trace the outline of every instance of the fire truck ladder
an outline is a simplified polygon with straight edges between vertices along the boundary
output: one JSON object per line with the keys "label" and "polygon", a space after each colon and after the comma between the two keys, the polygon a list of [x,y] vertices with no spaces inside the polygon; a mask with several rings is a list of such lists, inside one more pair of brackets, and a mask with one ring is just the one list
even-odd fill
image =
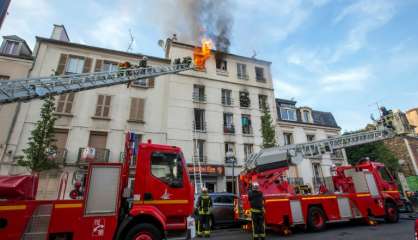
{"label": "fire truck ladder", "polygon": [[252,154],[247,161],[245,165],[246,169],[252,169],[261,165],[272,164],[289,160],[294,164],[298,164],[305,158],[310,158],[322,155],[326,153],[333,153],[335,150],[364,144],[378,141],[390,138],[396,135],[394,131],[386,129],[362,132],[344,135],[334,138],[322,140],[314,141],[307,143],[295,144],[263,149],[257,153]]}
{"label": "fire truck ladder", "polygon": [[74,92],[116,85],[129,83],[136,80],[159,76],[162,75],[171,74],[193,69],[192,64],[176,64],[174,65],[165,65],[159,66],[124,69],[108,72],[100,72],[80,74],[76,74],[57,76],[42,77],[12,80],[0,81],[0,104],[23,101],[40,98],[50,95],[57,95],[65,93]]}

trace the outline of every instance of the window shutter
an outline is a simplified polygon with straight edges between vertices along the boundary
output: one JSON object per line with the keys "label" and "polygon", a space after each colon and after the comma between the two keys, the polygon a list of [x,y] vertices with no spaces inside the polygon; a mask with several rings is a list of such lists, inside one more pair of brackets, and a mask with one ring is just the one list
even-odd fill
{"label": "window shutter", "polygon": [[103,117],[108,117],[109,115],[110,110],[111,96],[105,96],[105,102],[103,108]]}
{"label": "window shutter", "polygon": [[93,71],[97,72],[101,72],[102,70],[102,68],[103,60],[101,60],[97,59],[96,62],[95,66],[95,70]]}
{"label": "window shutter", "polygon": [[142,121],[144,120],[144,106],[145,100],[141,98],[139,98],[138,101],[137,116],[137,120]]}
{"label": "window shutter", "polygon": [[65,101],[66,96],[67,95],[63,94],[59,96],[58,102],[56,110],[56,112],[63,112]]}
{"label": "window shutter", "polygon": [[68,93],[70,94],[65,94],[67,95],[67,99],[65,108],[65,112],[67,113],[71,113],[73,103],[74,99],[75,93]]}
{"label": "window shutter", "polygon": [[154,88],[155,84],[155,78],[153,77],[151,78],[149,78],[148,81],[148,87],[150,88]]}
{"label": "window shutter", "polygon": [[104,100],[104,95],[99,95],[98,98],[96,109],[95,116],[96,116],[100,117],[102,114],[101,115],[102,111],[102,107]]}
{"label": "window shutter", "polygon": [[65,54],[61,54],[58,64],[56,71],[57,76],[58,75],[62,75],[64,72],[66,64],[68,57],[69,56]]}
{"label": "window shutter", "polygon": [[91,69],[92,63],[92,58],[85,58],[84,66],[83,69],[83,73],[89,73]]}

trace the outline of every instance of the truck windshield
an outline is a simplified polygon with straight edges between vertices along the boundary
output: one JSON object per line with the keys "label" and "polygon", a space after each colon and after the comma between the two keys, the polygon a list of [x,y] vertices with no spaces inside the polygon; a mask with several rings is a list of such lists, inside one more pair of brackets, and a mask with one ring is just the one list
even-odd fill
{"label": "truck windshield", "polygon": [[380,174],[382,178],[383,179],[388,182],[393,181],[393,180],[390,173],[389,172],[385,167],[380,167],[379,170]]}
{"label": "truck windshield", "polygon": [[160,180],[169,184],[182,182],[183,171],[182,170],[182,160],[179,154],[172,153],[154,152],[151,157],[151,169],[152,175],[160,179]]}

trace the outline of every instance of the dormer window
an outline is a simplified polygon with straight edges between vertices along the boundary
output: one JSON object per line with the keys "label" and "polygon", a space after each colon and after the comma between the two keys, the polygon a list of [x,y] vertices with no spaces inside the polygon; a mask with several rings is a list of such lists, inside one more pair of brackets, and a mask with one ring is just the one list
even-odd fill
{"label": "dormer window", "polygon": [[284,107],[280,107],[280,112],[282,121],[283,120],[291,121],[295,121],[297,120],[296,115],[296,109],[292,108]]}
{"label": "dormer window", "polygon": [[3,52],[5,54],[14,55],[18,55],[19,42],[7,40],[4,47]]}
{"label": "dormer window", "polygon": [[303,109],[301,110],[302,114],[302,118],[303,122],[309,123],[312,122],[311,119],[311,112],[309,110]]}

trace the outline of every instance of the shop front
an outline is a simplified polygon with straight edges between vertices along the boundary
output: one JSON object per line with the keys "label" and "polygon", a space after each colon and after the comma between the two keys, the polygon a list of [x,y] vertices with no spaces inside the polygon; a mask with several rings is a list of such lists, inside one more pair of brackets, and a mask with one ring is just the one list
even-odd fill
{"label": "shop front", "polygon": [[199,177],[199,172],[201,173],[203,185],[207,188],[209,192],[216,192],[225,191],[225,184],[224,182],[225,170],[224,166],[220,165],[208,165],[210,164],[201,165],[200,168],[198,166],[194,167],[193,164],[188,164],[188,172],[190,177],[193,184],[195,184],[195,181],[194,176]]}

